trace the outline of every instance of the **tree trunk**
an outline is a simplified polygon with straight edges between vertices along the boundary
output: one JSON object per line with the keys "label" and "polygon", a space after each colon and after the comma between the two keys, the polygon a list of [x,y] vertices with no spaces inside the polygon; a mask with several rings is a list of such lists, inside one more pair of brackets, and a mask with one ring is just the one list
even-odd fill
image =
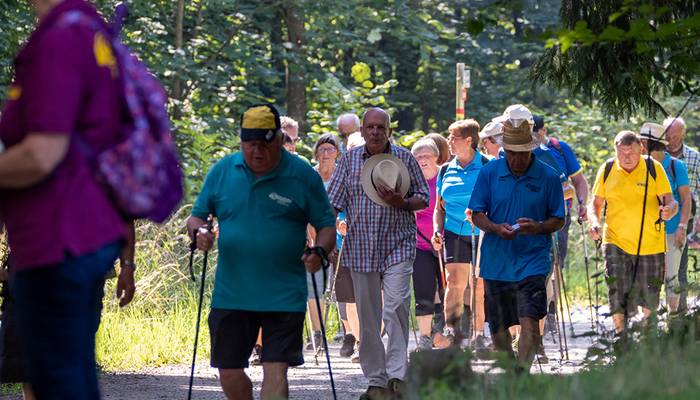
{"label": "tree trunk", "polygon": [[299,132],[302,137],[307,129],[306,115],[307,111],[306,92],[305,62],[304,21],[303,17],[294,5],[294,2],[288,1],[282,6],[288,33],[288,38],[292,45],[291,53],[286,62],[286,102],[287,114],[298,122],[300,127]]}

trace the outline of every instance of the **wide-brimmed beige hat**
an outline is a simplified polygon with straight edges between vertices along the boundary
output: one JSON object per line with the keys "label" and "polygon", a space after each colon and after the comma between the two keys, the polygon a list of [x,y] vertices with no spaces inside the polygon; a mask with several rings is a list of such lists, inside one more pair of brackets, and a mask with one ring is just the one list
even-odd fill
{"label": "wide-brimmed beige hat", "polygon": [[528,122],[523,120],[518,126],[515,126],[511,120],[505,120],[503,123],[503,132],[502,145],[505,150],[517,152],[526,152],[535,149],[538,145],[534,139],[532,133],[532,125]]}
{"label": "wide-brimmed beige hat", "polygon": [[390,154],[381,153],[370,157],[363,166],[361,172],[361,184],[364,191],[369,198],[374,202],[383,206],[390,206],[381,197],[377,191],[377,186],[382,185],[398,192],[403,196],[407,195],[410,185],[410,178],[408,170],[404,163],[398,158]]}
{"label": "wide-brimmed beige hat", "polygon": [[665,130],[663,126],[656,123],[646,122],[641,126],[640,133],[636,136],[643,140],[652,140],[660,142],[665,145],[668,145],[668,141],[661,138],[664,136]]}

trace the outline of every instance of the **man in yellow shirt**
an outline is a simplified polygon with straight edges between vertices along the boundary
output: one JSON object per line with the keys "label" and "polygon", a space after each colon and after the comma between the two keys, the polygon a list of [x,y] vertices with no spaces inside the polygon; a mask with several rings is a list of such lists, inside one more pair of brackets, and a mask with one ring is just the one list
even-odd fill
{"label": "man in yellow shirt", "polygon": [[[663,221],[671,219],[678,212],[678,205],[673,197],[671,187],[662,165],[651,158],[643,157],[641,143],[635,132],[622,130],[615,138],[616,158],[603,164],[599,169],[593,189],[594,196],[591,212],[591,234],[594,240],[600,240],[600,218],[607,203],[603,238],[606,272],[609,282],[609,302],[615,328],[618,333],[625,329],[625,308],[628,316],[636,313],[637,305],[642,305],[645,318],[658,307],[661,286],[663,282],[665,242]],[[654,168],[647,177],[647,170],[650,166]],[[645,189],[647,179],[646,202],[644,205]],[[635,266],[637,255],[639,259],[635,274]]]}

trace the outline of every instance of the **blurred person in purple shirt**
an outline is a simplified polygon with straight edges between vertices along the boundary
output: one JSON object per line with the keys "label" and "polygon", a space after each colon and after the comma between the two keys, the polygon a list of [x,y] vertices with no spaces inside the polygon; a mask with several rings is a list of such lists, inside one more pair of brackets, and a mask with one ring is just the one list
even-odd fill
{"label": "blurred person in purple shirt", "polygon": [[[133,232],[133,225],[126,223],[96,180],[91,168],[73,137],[79,134],[84,144],[97,153],[119,141],[122,118],[122,98],[118,67],[107,38],[106,25],[91,4],[83,0],[34,0],[29,2],[38,16],[37,27],[14,61],[14,80],[8,91],[0,122],[0,138],[7,148],[0,156],[0,217],[6,226],[11,250],[11,292],[17,302],[18,327],[27,360],[29,380],[39,399],[99,399],[94,352],[96,331],[99,326],[105,277],[119,257],[122,262],[118,285],[122,306],[133,297],[133,247],[123,245]],[[61,24],[61,16],[68,11],[79,11],[99,22],[104,29],[96,33],[90,26]]]}

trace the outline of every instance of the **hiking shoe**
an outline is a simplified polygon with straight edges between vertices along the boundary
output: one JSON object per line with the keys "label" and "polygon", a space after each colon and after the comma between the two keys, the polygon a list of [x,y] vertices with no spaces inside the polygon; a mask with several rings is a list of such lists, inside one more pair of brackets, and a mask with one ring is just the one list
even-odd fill
{"label": "hiking shoe", "polygon": [[390,390],[393,395],[395,399],[399,399],[403,398],[406,388],[405,382],[397,378],[391,378],[388,382],[388,390]]}
{"label": "hiking shoe", "polygon": [[449,339],[444,336],[442,332],[436,332],[433,337],[433,347],[438,349],[447,348],[450,344],[450,343]]}
{"label": "hiking shoe", "polygon": [[454,329],[450,327],[446,326],[443,330],[443,334],[442,335],[448,343],[447,346],[448,347],[453,344],[455,340],[455,336]]}
{"label": "hiking shoe", "polygon": [[350,358],[352,364],[353,363],[360,363],[359,348],[359,342],[357,342],[357,345],[354,350]]}
{"label": "hiking shoe", "polygon": [[475,337],[473,349],[475,354],[477,358],[485,360],[491,358],[491,352],[487,345],[486,346],[486,341],[483,335],[480,334]]}
{"label": "hiking shoe", "polygon": [[549,360],[546,354],[544,347],[542,343],[540,343],[538,347],[536,355],[537,359],[540,364],[546,364],[550,361]]}
{"label": "hiking shoe", "polygon": [[431,350],[433,346],[433,342],[431,338],[428,336],[422,335],[419,339],[417,344],[416,351],[420,351]]}
{"label": "hiking shoe", "polygon": [[307,343],[306,350],[314,350],[319,347],[322,347],[322,335],[320,331],[315,331],[313,335],[313,340],[309,339]]}
{"label": "hiking shoe", "polygon": [[333,343],[340,343],[343,341],[345,336],[341,330],[338,330],[332,339]]}
{"label": "hiking shoe", "polygon": [[260,366],[261,364],[261,355],[262,347],[259,345],[255,345],[253,351],[253,355],[251,360],[250,363],[251,366]]}
{"label": "hiking shoe", "polygon": [[340,347],[339,353],[340,357],[350,357],[353,353],[356,341],[356,339],[353,334],[348,334],[344,336],[341,348]]}
{"label": "hiking shoe", "polygon": [[362,400],[391,400],[393,397],[392,393],[389,389],[381,387],[375,386],[369,386],[366,392],[361,395],[359,399]]}

